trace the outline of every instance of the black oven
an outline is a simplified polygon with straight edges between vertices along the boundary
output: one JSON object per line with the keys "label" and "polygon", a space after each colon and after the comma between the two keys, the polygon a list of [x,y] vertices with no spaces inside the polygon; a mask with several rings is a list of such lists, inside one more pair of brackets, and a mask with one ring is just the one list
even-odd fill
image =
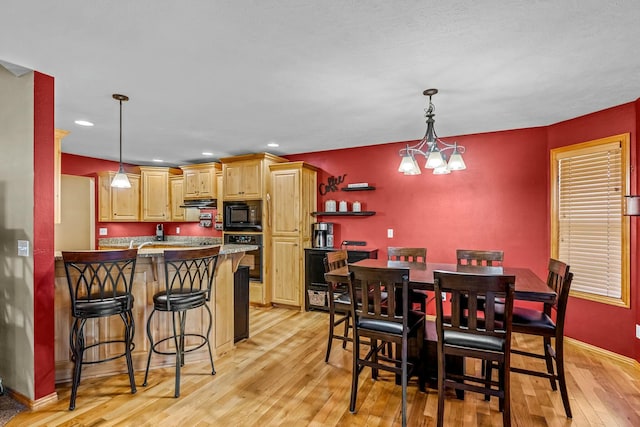
{"label": "black oven", "polygon": [[224,233],[224,244],[249,244],[258,246],[258,249],[246,252],[242,259],[240,261],[240,265],[244,265],[249,267],[249,276],[250,280],[261,282],[263,281],[263,272],[264,268],[263,261],[263,236],[260,234],[236,234]]}
{"label": "black oven", "polygon": [[243,202],[223,202],[223,222],[225,231],[261,231],[262,209],[262,201],[247,201]]}

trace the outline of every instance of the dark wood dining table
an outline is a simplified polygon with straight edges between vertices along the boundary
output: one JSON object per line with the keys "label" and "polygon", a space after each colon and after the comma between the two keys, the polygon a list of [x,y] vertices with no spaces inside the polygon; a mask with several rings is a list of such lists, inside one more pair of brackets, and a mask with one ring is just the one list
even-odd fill
{"label": "dark wood dining table", "polygon": [[[546,303],[551,304],[556,300],[556,294],[547,284],[528,268],[508,267],[491,267],[461,266],[456,264],[440,263],[431,263],[421,264],[398,261],[389,261],[382,259],[365,259],[352,264],[366,267],[385,268],[409,268],[409,284],[412,289],[434,290],[434,271],[438,270],[455,272],[497,275],[512,275],[516,277],[515,288],[515,300]],[[328,281],[340,282],[348,277],[348,265],[326,273],[324,278]]]}

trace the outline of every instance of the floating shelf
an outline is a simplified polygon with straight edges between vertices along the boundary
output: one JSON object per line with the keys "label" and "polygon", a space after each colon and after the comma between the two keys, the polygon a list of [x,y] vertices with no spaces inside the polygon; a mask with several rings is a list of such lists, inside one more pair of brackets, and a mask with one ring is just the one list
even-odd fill
{"label": "floating shelf", "polygon": [[365,187],[344,187],[340,189],[343,191],[368,191],[375,190],[375,187],[373,186],[369,186]]}
{"label": "floating shelf", "polygon": [[360,212],[311,212],[311,215],[316,216],[370,216],[375,215],[376,211],[362,211]]}

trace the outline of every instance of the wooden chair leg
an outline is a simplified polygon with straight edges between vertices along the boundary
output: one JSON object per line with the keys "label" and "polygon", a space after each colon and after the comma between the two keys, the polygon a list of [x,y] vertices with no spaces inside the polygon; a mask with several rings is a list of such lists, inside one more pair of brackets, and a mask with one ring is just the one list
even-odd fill
{"label": "wooden chair leg", "polygon": [[347,314],[345,319],[344,322],[344,333],[343,338],[344,336],[342,347],[345,350],[346,346],[349,334],[350,325],[350,321],[351,315]]}
{"label": "wooden chair leg", "polygon": [[359,339],[354,335],[353,346],[353,353],[352,376],[351,394],[350,401],[350,413],[356,413],[357,387],[358,389],[358,379],[360,371],[358,362],[360,350],[359,345]]}
{"label": "wooden chair leg", "polygon": [[332,344],[332,343],[334,336],[334,326],[335,314],[333,308],[334,307],[331,307],[329,313],[329,329],[327,347],[325,358],[325,363],[329,363],[328,362],[330,355]]}
{"label": "wooden chair leg", "polygon": [[445,396],[444,381],[445,369],[444,356],[439,357],[438,364],[438,393],[437,416],[437,427],[443,427],[444,423],[444,400]]}
{"label": "wooden chair leg", "polygon": [[507,368],[503,364],[501,371],[503,374],[502,384],[504,395],[502,406],[503,416],[503,427],[511,427],[510,398],[510,373]]}
{"label": "wooden chair leg", "polygon": [[558,374],[558,377],[561,395],[567,418],[572,418],[572,416],[568,394],[566,384],[566,380],[564,368],[563,341],[562,339],[556,341],[556,362]]}
{"label": "wooden chair leg", "polygon": [[552,351],[551,342],[551,337],[543,337],[544,348],[544,352],[547,371],[553,377],[550,377],[550,382],[552,390],[556,392],[557,388],[554,371],[553,362],[553,357],[551,351]]}

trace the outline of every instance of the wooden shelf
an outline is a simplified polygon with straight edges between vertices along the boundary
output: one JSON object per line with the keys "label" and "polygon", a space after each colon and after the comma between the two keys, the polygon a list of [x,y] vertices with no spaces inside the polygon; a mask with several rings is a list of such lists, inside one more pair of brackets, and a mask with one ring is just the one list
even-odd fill
{"label": "wooden shelf", "polygon": [[375,190],[375,187],[373,186],[370,186],[366,187],[344,187],[340,189],[343,191],[370,191]]}
{"label": "wooden shelf", "polygon": [[312,212],[311,215],[316,216],[370,216],[375,215],[376,211],[362,211],[360,212]]}

